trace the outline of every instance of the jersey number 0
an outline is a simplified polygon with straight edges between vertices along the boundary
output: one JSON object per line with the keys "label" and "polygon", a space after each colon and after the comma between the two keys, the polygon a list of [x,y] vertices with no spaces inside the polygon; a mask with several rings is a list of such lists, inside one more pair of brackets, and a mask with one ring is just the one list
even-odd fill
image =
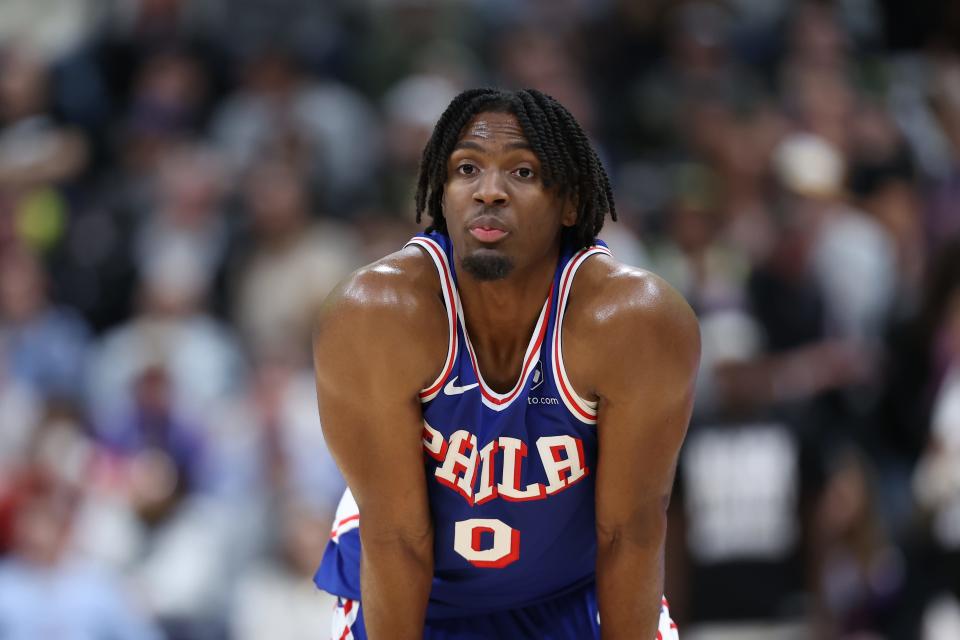
{"label": "jersey number 0", "polygon": [[476,518],[455,522],[454,547],[456,552],[476,567],[487,568],[504,568],[519,559],[520,541],[520,532],[512,528],[498,519]]}

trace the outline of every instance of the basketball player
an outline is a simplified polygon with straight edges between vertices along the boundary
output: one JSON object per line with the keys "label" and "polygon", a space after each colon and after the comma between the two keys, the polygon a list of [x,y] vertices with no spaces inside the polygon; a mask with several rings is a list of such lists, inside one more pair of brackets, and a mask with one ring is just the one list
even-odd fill
{"label": "basketball player", "polygon": [[314,339],[320,414],[326,439],[348,483],[315,583],[338,597],[333,638],[676,638],[662,594],[666,510],[678,453],[690,414],[700,341],[695,316],[681,297],[654,275],[618,264],[596,237],[607,214],[615,214],[608,178],[579,125],[562,105],[535,90],[508,92],[485,89],[460,93],[441,116],[423,154],[416,203],[432,219],[426,234],[415,237],[405,248],[355,273],[324,303]]}

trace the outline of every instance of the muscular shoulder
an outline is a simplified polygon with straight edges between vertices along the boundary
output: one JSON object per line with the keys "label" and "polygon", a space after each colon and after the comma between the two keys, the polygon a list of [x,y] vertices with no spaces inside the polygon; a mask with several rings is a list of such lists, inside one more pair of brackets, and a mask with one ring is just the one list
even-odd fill
{"label": "muscular shoulder", "polygon": [[347,314],[354,320],[371,315],[378,317],[389,316],[396,320],[412,315],[430,315],[432,303],[440,301],[438,279],[429,259],[417,247],[406,247],[352,273],[339,284],[329,296],[322,306],[319,319],[320,324]]}
{"label": "muscular shoulder", "polygon": [[314,353],[319,383],[326,372],[336,380],[350,369],[360,366],[376,367],[396,377],[403,374],[412,385],[430,382],[430,375],[440,369],[446,349],[448,328],[436,271],[428,257],[415,247],[408,247],[355,271],[339,284],[323,303],[315,323],[314,340]]}
{"label": "muscular shoulder", "polygon": [[607,379],[636,380],[653,372],[682,379],[694,375],[699,361],[700,344],[698,324],[694,313],[682,296],[660,277],[648,271],[624,265],[605,255],[598,255],[586,260],[575,278],[564,320],[564,356],[575,366],[591,395],[602,395],[600,388],[607,383]]}

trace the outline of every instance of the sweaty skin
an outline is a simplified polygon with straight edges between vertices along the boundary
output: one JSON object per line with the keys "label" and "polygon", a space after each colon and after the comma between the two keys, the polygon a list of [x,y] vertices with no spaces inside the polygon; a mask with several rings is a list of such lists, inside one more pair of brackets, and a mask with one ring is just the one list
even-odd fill
{"label": "sweaty skin", "polygon": [[[422,456],[422,413],[417,393],[438,376],[445,360],[448,332],[439,281],[428,256],[410,246],[352,274],[326,301],[318,318],[314,347],[320,415],[326,440],[358,503],[362,522],[361,601],[370,638],[421,638],[433,572],[433,535]],[[564,320],[563,356],[573,388],[585,399],[598,401],[599,454],[596,483],[597,583],[603,638],[655,638],[662,590],[666,513],[676,462],[691,410],[693,385],[699,358],[699,332],[694,314],[679,294],[653,274],[621,265],[605,255],[587,259],[575,279]],[[559,253],[561,229],[575,223],[576,208],[540,181],[540,165],[513,114],[481,113],[468,123],[449,159],[442,207],[454,249],[464,316],[484,380],[497,391],[512,388],[520,374],[522,354],[550,287]],[[510,262],[508,273],[500,279],[480,279],[464,268],[464,261]],[[478,227],[505,233],[471,232]]]}

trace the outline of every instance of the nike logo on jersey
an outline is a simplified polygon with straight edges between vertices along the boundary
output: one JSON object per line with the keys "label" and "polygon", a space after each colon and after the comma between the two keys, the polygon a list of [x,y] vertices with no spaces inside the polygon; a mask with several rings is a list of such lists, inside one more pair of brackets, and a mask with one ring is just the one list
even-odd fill
{"label": "nike logo on jersey", "polygon": [[456,383],[458,376],[448,382],[444,389],[444,393],[449,396],[462,394],[470,390],[479,386],[479,383],[475,383],[463,386],[457,386]]}

